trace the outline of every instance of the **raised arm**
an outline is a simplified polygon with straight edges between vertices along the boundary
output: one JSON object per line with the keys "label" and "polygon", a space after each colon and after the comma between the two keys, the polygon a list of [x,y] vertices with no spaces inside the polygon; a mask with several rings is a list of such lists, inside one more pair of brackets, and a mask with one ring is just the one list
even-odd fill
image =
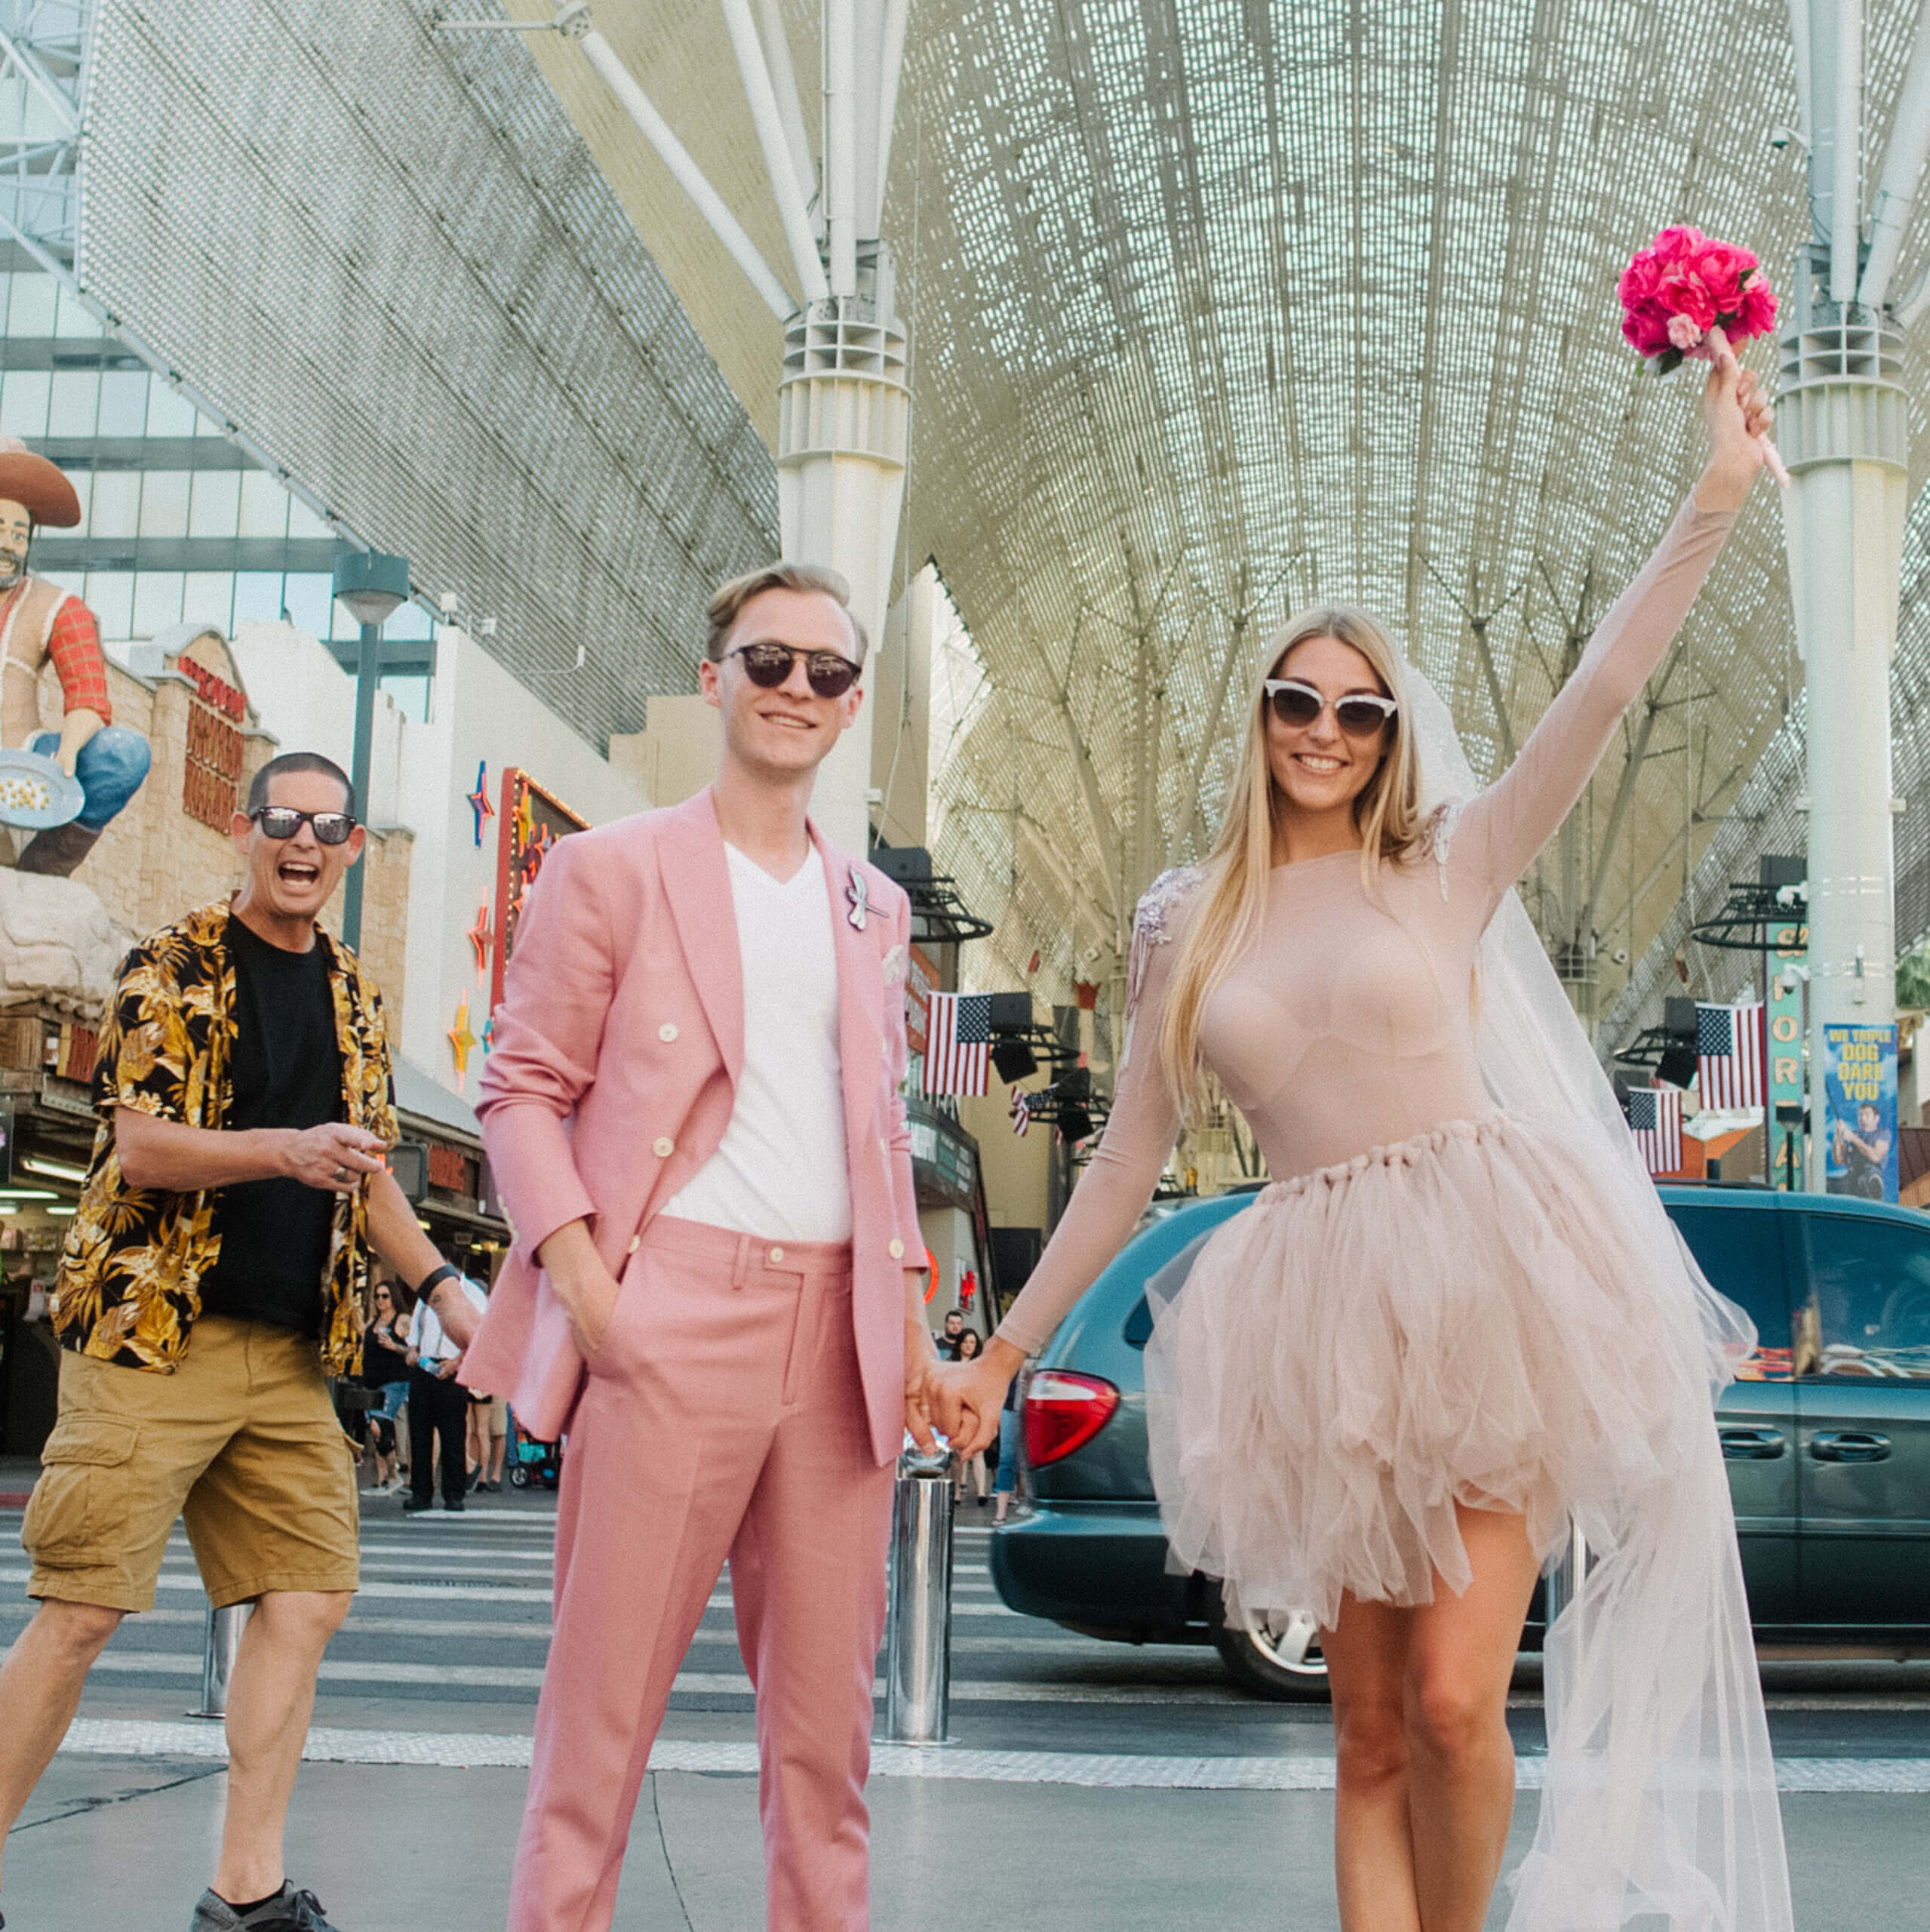
{"label": "raised arm", "polygon": [[1520,878],[1582,794],[1623,715],[1661,663],[1723,546],[1761,463],[1761,438],[1768,434],[1770,417],[1750,372],[1741,371],[1725,344],[1706,383],[1704,404],[1713,448],[1710,463],[1649,560],[1596,630],[1573,674],[1558,693],[1508,771],[1468,806],[1455,836],[1464,863],[1478,869],[1496,897]]}

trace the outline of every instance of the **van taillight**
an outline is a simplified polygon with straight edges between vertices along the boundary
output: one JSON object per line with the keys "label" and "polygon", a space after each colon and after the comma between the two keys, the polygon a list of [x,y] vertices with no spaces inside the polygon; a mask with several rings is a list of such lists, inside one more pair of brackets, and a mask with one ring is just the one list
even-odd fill
{"label": "van taillight", "polygon": [[1115,1386],[1102,1378],[1056,1370],[1037,1372],[1031,1380],[1023,1412],[1028,1460],[1037,1469],[1062,1459],[1085,1445],[1102,1429],[1120,1406],[1120,1392]]}

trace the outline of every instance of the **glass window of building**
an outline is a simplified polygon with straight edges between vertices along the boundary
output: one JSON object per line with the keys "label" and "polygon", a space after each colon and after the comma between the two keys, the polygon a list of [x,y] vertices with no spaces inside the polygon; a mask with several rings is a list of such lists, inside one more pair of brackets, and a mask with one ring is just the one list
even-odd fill
{"label": "glass window of building", "polygon": [[240,501],[242,472],[238,471],[202,470],[193,473],[188,534],[195,538],[233,538],[239,530]]}
{"label": "glass window of building", "polygon": [[138,531],[141,477],[137,471],[100,471],[94,474],[90,518],[85,528],[87,536],[94,540],[131,540]]}
{"label": "glass window of building", "polygon": [[235,574],[234,580],[233,622],[236,626],[248,621],[278,622],[283,612],[283,579],[280,572],[245,571]]}
{"label": "glass window of building", "polygon": [[100,338],[104,333],[103,327],[72,288],[63,286],[57,288],[57,318],[54,333],[59,337],[68,338]]}
{"label": "glass window of building", "polygon": [[182,611],[183,620],[215,628],[226,635],[230,633],[235,579],[232,572],[187,572],[185,576]]}
{"label": "glass window of building", "polygon": [[139,530],[143,539],[180,537],[187,534],[190,472],[151,470],[143,475]]}
{"label": "glass window of building", "polygon": [[284,580],[284,607],[290,621],[313,637],[325,640],[331,635],[332,578],[330,574],[289,573]]}
{"label": "glass window of building", "polygon": [[0,381],[0,432],[29,439],[43,438],[47,432],[51,372],[45,370],[8,371]]}
{"label": "glass window of building", "polygon": [[183,613],[183,574],[180,572],[141,571],[134,579],[131,632],[135,638],[151,638],[157,632],[181,621]]}
{"label": "glass window of building", "polygon": [[192,405],[165,382],[152,380],[149,383],[146,434],[150,437],[190,437],[195,433],[195,412]]}
{"label": "glass window of building", "polygon": [[46,338],[53,337],[57,304],[57,283],[48,275],[23,273],[13,275],[9,303],[8,330],[10,337],[32,338]]}
{"label": "glass window of building", "polygon": [[238,535],[247,538],[284,537],[287,535],[289,498],[287,492],[276,478],[263,471],[253,470],[241,472]]}
{"label": "glass window of building", "polygon": [[78,593],[95,612],[103,639],[126,639],[132,636],[132,597],[134,579],[132,572],[118,571],[89,571]]}
{"label": "glass window of building", "polygon": [[109,371],[102,375],[98,433],[103,437],[137,438],[145,434],[148,406],[149,375],[143,371]]}
{"label": "glass window of building", "polygon": [[96,434],[100,387],[98,371],[56,371],[52,376],[47,435],[58,438],[91,438]]}
{"label": "glass window of building", "polygon": [[326,521],[291,493],[289,496],[287,533],[291,539],[327,540],[334,534]]}

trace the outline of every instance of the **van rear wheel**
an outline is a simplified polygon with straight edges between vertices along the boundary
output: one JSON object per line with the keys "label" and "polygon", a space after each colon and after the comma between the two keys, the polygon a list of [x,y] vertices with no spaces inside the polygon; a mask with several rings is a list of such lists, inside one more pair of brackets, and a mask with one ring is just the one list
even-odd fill
{"label": "van rear wheel", "polygon": [[1216,1611],[1213,1626],[1214,1642],[1230,1675],[1246,1690],[1277,1701],[1323,1700],[1329,1694],[1326,1665],[1320,1649],[1319,1628],[1310,1614],[1300,1611],[1230,1614],[1223,1602]]}

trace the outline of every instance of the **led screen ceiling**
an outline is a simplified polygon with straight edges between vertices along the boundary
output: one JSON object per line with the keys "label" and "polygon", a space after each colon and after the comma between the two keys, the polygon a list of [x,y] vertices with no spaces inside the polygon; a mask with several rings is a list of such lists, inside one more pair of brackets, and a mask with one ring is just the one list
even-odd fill
{"label": "led screen ceiling", "polygon": [[769,556],[776,544],[776,490],[770,457],[592,162],[520,48],[486,42],[445,47],[407,5],[100,0],[88,78],[78,272],[82,283],[364,538],[407,554],[419,586],[458,591],[470,617],[493,617],[496,651],[600,746],[607,732],[641,729],[647,694],[689,688],[701,605],[719,577]]}
{"label": "led screen ceiling", "polygon": [[[975,903],[1008,922],[973,968],[1009,980],[1037,945],[1063,980],[1116,973],[1122,912],[1153,871],[1197,852],[1221,798],[1261,638],[1295,605],[1359,599],[1384,617],[1451,696],[1477,768],[1493,771],[1538,717],[1583,638],[1661,533],[1695,469],[1693,386],[1657,381],[1619,340],[1614,282],[1631,251],[1666,223],[1688,220],[1756,248],[1783,285],[1805,221],[1801,150],[1770,139],[1797,118],[1785,0],[914,0],[885,222],[912,328],[914,401],[907,555],[936,557],[994,690],[939,782],[939,854]],[[1530,906],[1557,952],[1584,925],[1640,958],[1798,693],[1778,508],[1766,488],[1747,512],[1667,672],[1618,836],[1608,833],[1640,710],[1529,889]],[[785,260],[715,0],[605,0],[596,19],[774,262]],[[690,245],[687,219],[570,51],[552,42],[537,57],[650,242]],[[755,300],[721,254],[684,299],[754,411],[744,345]],[[1867,171],[1878,168],[1918,7],[1868,7]],[[815,5],[786,6],[798,72],[816,76]],[[1627,972],[1605,956],[1589,1004],[1605,1011]],[[1925,258],[1921,225],[1907,245],[1897,286],[1907,291]]]}

